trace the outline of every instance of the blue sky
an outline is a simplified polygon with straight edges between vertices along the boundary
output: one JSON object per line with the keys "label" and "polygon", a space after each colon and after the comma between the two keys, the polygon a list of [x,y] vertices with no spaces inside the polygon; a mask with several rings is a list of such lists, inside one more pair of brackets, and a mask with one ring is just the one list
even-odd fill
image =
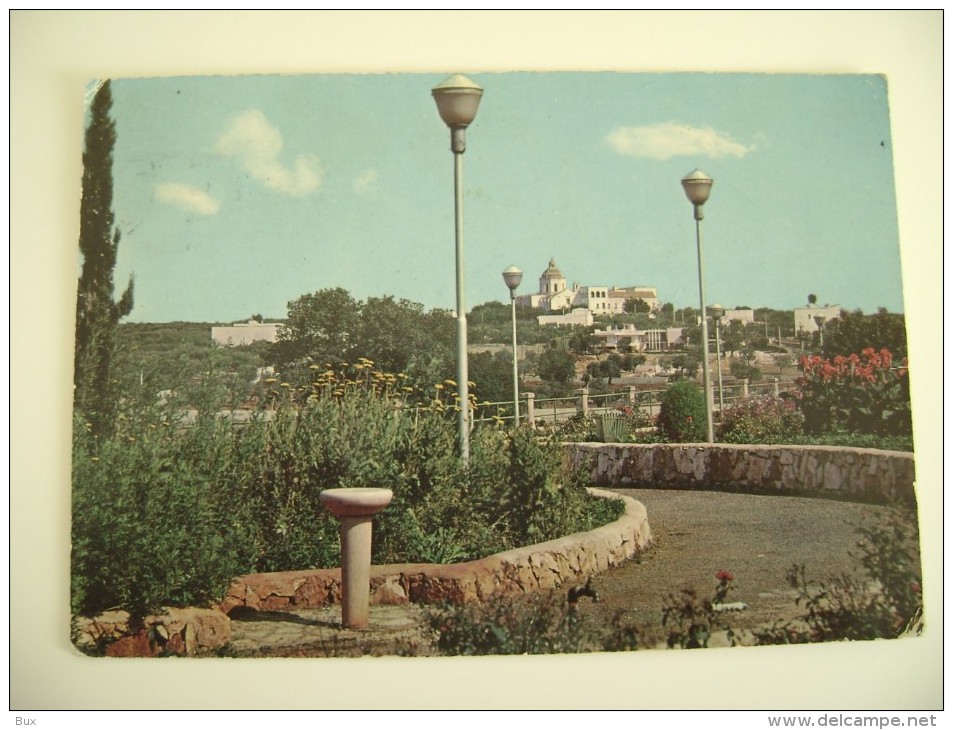
{"label": "blue sky", "polygon": [[[699,304],[693,214],[679,179],[697,166],[715,179],[703,222],[707,302],[789,309],[806,303],[808,294],[851,309],[903,311],[886,81],[876,75],[549,73],[470,74],[486,90],[464,155],[466,307],[509,297],[499,272],[513,263],[526,272],[519,293],[530,293],[551,256],[569,280],[585,285],[654,285],[661,299],[681,307]],[[234,321],[256,314],[283,318],[289,301],[310,291],[341,286],[358,298],[388,294],[440,308],[454,308],[453,165],[448,133],[429,93],[445,74],[190,77],[113,80],[116,127],[114,212],[123,235],[117,267],[117,291],[134,273],[137,299],[129,321]]]}

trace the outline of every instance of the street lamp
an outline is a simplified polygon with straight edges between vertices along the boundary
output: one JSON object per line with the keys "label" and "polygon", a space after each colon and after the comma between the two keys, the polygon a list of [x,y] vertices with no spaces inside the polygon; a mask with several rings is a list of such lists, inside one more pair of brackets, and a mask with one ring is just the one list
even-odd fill
{"label": "street lamp", "polygon": [[703,384],[705,396],[706,414],[706,432],[708,444],[714,442],[712,411],[710,396],[711,392],[711,386],[708,359],[709,354],[708,347],[707,317],[705,303],[703,254],[701,228],[701,221],[703,217],[703,207],[709,196],[713,180],[697,169],[684,177],[681,181],[682,186],[689,201],[693,204],[696,227],[696,233],[700,303],[701,313],[701,334],[703,353]]}
{"label": "street lamp", "polygon": [[823,315],[817,315],[813,317],[813,318],[817,326],[819,337],[819,349],[823,354],[823,327],[827,318]]}
{"label": "street lamp", "polygon": [[512,316],[512,337],[513,359],[513,381],[514,403],[514,426],[519,426],[519,398],[518,375],[517,346],[515,292],[521,281],[523,272],[515,266],[511,266],[502,272],[503,279],[510,292]]}
{"label": "street lamp", "polygon": [[715,327],[716,341],[716,357],[718,381],[719,405],[719,415],[721,418],[723,411],[723,395],[722,374],[720,344],[720,322],[725,313],[725,309],[719,304],[713,304],[710,308]]}
{"label": "street lamp", "polygon": [[433,88],[432,93],[441,118],[451,131],[451,150],[454,156],[454,165],[456,268],[457,365],[457,381],[460,409],[458,422],[461,457],[465,463],[469,458],[469,435],[470,423],[466,315],[464,295],[463,258],[463,205],[462,156],[466,147],[465,130],[475,117],[484,89],[463,75],[455,74]]}

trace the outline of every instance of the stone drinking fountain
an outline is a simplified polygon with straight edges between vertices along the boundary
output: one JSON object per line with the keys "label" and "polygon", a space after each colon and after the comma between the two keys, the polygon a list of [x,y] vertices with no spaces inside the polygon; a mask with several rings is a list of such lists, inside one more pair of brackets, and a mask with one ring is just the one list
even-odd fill
{"label": "stone drinking fountain", "polygon": [[345,628],[362,629],[368,627],[369,611],[370,577],[372,533],[372,517],[390,504],[393,494],[391,490],[380,488],[335,488],[322,491],[319,497],[326,509],[340,520],[342,611],[342,623]]}

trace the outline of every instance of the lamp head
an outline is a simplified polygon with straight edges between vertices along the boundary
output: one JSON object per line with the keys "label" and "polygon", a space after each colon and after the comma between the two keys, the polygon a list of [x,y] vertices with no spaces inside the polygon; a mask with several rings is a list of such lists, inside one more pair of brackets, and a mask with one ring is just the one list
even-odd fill
{"label": "lamp head", "polygon": [[440,117],[451,130],[453,151],[461,153],[465,150],[465,141],[464,130],[474,120],[484,89],[468,78],[460,74],[454,74],[432,89],[432,94],[436,103]]}
{"label": "lamp head", "polygon": [[680,180],[686,195],[686,196],[693,205],[695,210],[695,216],[696,220],[701,220],[703,216],[702,211],[702,207],[708,199],[713,182],[713,180],[704,173],[696,169]]}
{"label": "lamp head", "polygon": [[725,308],[719,304],[714,304],[708,307],[708,309],[714,319],[718,321],[722,319],[725,313]]}
{"label": "lamp head", "polygon": [[515,266],[511,266],[503,271],[502,274],[504,281],[511,292],[511,294],[514,294],[520,283],[523,275],[523,272]]}

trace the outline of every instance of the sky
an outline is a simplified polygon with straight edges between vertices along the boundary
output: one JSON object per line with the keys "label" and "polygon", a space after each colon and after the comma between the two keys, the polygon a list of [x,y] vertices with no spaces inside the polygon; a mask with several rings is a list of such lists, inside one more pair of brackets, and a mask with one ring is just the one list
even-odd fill
{"label": "sky", "polygon": [[[568,281],[593,286],[651,286],[676,307],[699,306],[695,221],[679,180],[697,167],[715,179],[702,223],[706,304],[793,309],[809,299],[850,309],[903,311],[886,79],[876,75],[539,72],[469,74],[485,90],[477,116],[469,128],[463,164],[465,301],[467,309],[490,300],[509,301],[501,271],[513,264],[525,272],[518,294],[536,291],[539,276],[553,257]],[[135,307],[127,321],[240,321],[255,314],[282,319],[291,300],[320,289],[342,287],[358,299],[389,295],[448,310],[455,307],[453,154],[430,92],[447,74],[392,73],[128,78],[113,79],[113,111],[118,137],[114,153],[114,213],[122,234],[116,273],[117,292],[135,276]]]}

